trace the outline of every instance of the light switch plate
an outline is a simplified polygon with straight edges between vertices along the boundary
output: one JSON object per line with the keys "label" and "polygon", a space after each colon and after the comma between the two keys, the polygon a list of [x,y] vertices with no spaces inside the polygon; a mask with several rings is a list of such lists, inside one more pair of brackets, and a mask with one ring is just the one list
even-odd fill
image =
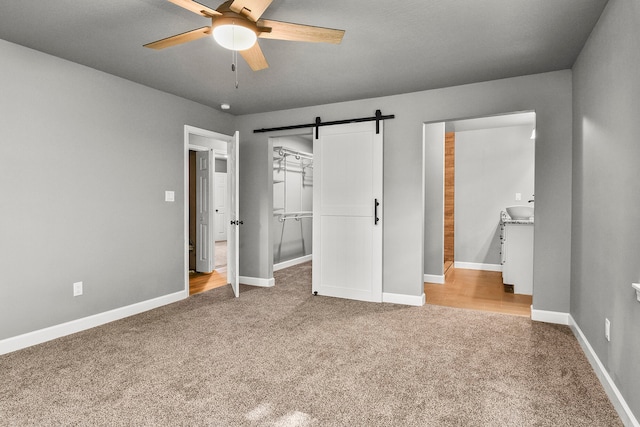
{"label": "light switch plate", "polygon": [[174,202],[175,200],[175,195],[174,191],[165,191],[165,201],[168,202]]}

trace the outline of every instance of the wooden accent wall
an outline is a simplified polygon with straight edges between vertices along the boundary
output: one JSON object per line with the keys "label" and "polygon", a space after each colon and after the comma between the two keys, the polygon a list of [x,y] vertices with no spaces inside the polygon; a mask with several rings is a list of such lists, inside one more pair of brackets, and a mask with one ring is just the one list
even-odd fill
{"label": "wooden accent wall", "polygon": [[454,262],[454,216],[455,208],[454,204],[455,184],[455,132],[445,133],[444,164],[444,255],[444,262]]}

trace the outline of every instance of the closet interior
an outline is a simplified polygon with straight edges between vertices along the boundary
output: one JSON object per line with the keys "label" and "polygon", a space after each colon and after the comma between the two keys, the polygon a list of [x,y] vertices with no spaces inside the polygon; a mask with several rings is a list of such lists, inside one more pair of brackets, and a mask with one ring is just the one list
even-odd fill
{"label": "closet interior", "polygon": [[273,257],[274,269],[278,269],[278,264],[294,262],[305,262],[310,259],[312,246],[313,158],[313,150],[311,137],[301,136],[285,137],[273,138],[273,214],[274,228]]}

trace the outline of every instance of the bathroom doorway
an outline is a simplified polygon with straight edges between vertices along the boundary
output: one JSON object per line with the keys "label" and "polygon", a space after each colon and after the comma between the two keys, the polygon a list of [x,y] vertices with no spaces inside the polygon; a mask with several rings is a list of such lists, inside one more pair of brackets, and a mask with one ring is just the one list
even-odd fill
{"label": "bathroom doorway", "polygon": [[[535,155],[535,112],[519,112],[502,115],[425,124],[424,130],[425,192],[425,243],[424,278],[427,303],[433,303],[517,314],[530,313],[532,291],[525,295],[509,293],[509,288],[504,286],[502,277],[504,228],[502,213],[508,205],[534,205]],[[531,238],[531,254],[533,250],[533,242]]]}

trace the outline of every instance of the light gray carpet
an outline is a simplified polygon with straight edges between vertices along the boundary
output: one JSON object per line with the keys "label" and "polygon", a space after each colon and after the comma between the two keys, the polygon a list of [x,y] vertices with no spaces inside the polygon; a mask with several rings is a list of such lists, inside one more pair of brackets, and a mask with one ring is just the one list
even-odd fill
{"label": "light gray carpet", "polygon": [[358,302],[310,295],[311,266],[306,264],[277,272],[275,288],[242,287],[240,299],[233,298],[229,287],[215,289],[178,303],[94,329],[0,357],[0,425],[164,425],[259,426],[605,426],[622,425],[569,328],[534,322],[521,317],[433,306],[416,307]]}

